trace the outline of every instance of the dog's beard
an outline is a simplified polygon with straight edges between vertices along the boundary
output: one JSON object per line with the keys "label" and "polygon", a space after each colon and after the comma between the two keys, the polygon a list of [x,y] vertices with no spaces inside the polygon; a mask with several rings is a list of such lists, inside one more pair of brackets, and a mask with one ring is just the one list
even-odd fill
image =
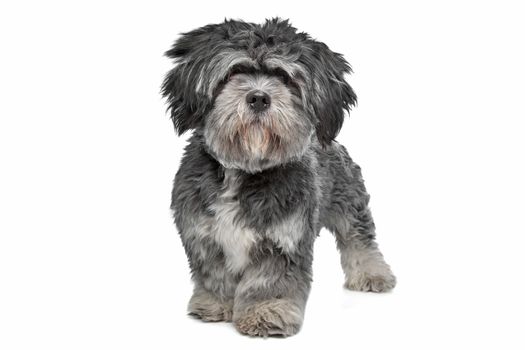
{"label": "dog's beard", "polygon": [[240,112],[227,117],[211,114],[209,118],[211,120],[205,128],[205,135],[206,142],[213,155],[226,167],[237,168],[252,172],[259,171],[265,168],[286,162],[303,154],[312,134],[311,128],[306,124],[294,124],[301,119],[295,114],[284,115],[274,110],[257,115],[244,110],[241,106],[236,112]]}
{"label": "dog's beard", "polygon": [[277,125],[273,122],[274,116],[267,112],[256,114],[248,111],[245,104],[239,104],[237,111],[237,115],[233,116],[231,120],[234,125],[232,129],[233,131],[233,141],[237,140],[240,148],[248,155],[255,159],[261,159],[268,158],[268,153],[272,151],[277,151],[277,146],[276,141],[281,139]]}
{"label": "dog's beard", "polygon": [[279,138],[273,133],[271,129],[265,126],[249,125],[247,126],[243,125],[239,131],[240,135],[241,143],[246,152],[253,155],[256,158],[265,158],[267,154],[270,147],[274,145],[273,139]]}
{"label": "dog's beard", "polygon": [[283,130],[281,123],[274,122],[275,118],[269,113],[265,113],[258,115],[245,111],[241,111],[238,115],[232,117],[233,127],[231,128],[232,132],[228,139],[232,144],[228,147],[232,149],[237,149],[237,152],[245,154],[246,157],[253,159],[268,159],[272,157],[272,153],[279,153],[282,145],[283,136],[287,130]]}

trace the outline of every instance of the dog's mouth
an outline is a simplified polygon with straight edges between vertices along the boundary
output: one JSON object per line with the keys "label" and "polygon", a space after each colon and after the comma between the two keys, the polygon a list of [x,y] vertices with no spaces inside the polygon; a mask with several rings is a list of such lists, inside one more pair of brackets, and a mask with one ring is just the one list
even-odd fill
{"label": "dog's mouth", "polygon": [[238,111],[238,113],[237,117],[238,117],[241,124],[253,124],[257,125],[260,124],[269,123],[272,118],[271,112],[267,111]]}

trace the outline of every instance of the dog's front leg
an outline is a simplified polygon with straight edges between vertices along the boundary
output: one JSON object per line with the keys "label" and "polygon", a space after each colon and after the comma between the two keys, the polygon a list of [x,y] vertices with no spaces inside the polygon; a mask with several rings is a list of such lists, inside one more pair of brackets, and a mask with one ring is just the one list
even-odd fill
{"label": "dog's front leg", "polygon": [[271,335],[284,336],[290,336],[296,334],[301,327],[304,315],[304,311],[310,288],[312,255],[312,242],[307,243],[303,242],[301,249],[301,254],[297,252],[290,254],[271,246],[267,249],[261,249],[259,254],[251,265],[244,271],[243,276],[236,290],[234,301],[234,310],[233,321],[236,327],[241,333],[253,336],[267,336]]}

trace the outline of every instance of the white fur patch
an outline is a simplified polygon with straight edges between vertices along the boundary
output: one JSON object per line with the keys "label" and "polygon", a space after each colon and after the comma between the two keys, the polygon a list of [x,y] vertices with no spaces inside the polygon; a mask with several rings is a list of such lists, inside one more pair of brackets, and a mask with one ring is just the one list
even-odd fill
{"label": "white fur patch", "polygon": [[211,226],[213,239],[222,247],[225,256],[227,269],[234,273],[242,271],[250,262],[249,255],[250,250],[256,241],[256,236],[254,231],[246,227],[242,221],[238,219],[239,203],[235,197],[237,193],[239,184],[236,170],[226,169],[225,174],[224,185],[225,191],[211,207],[215,214]]}
{"label": "white fur patch", "polygon": [[296,249],[297,243],[301,238],[304,233],[304,224],[302,216],[300,211],[296,211],[277,225],[273,226],[267,230],[266,235],[271,240],[280,248],[285,252],[290,253]]}

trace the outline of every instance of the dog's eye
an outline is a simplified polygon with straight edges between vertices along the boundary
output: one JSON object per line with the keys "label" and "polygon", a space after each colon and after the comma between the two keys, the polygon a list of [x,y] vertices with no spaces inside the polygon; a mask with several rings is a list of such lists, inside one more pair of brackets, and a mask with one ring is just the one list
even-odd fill
{"label": "dog's eye", "polygon": [[293,83],[293,79],[289,76],[287,72],[282,69],[281,69],[278,68],[271,71],[271,74],[277,77],[286,85],[292,85]]}
{"label": "dog's eye", "polygon": [[256,72],[255,68],[241,65],[237,65],[230,69],[230,70],[228,74],[228,80],[229,80],[234,76],[238,74],[251,74]]}

